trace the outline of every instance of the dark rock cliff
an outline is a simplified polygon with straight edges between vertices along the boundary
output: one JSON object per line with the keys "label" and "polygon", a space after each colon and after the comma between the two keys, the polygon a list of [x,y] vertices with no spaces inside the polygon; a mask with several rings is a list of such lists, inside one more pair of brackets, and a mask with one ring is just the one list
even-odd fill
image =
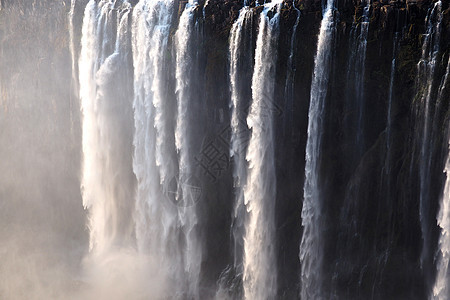
{"label": "dark rock cliff", "polygon": [[[421,158],[415,149],[422,117],[420,104],[414,102],[417,94],[417,64],[421,57],[427,15],[434,2],[430,1],[374,1],[371,6],[364,79],[365,99],[364,137],[365,141],[362,159],[352,157],[352,141],[346,134],[345,120],[350,112],[345,107],[347,79],[345,75],[350,57],[352,29],[360,23],[363,5],[358,1],[337,1],[336,16],[338,21],[332,78],[329,89],[327,115],[325,125],[322,168],[322,175],[326,188],[326,249],[325,271],[328,275],[327,288],[334,291],[336,297],[346,299],[376,298],[423,299],[427,297],[434,271],[433,267],[423,268],[420,262],[422,242],[420,225],[418,167]],[[321,1],[295,1],[295,5],[301,12],[300,21],[295,39],[294,67],[295,73],[295,90],[292,111],[284,106],[284,89],[292,30],[296,17],[291,1],[286,1],[282,14],[281,32],[277,68],[277,102],[284,112],[277,121],[277,177],[279,181],[277,188],[277,239],[280,297],[291,298],[297,294],[299,261],[296,259],[301,231],[300,214],[304,172],[304,151],[306,142],[308,105],[314,57],[321,18]],[[207,101],[218,103],[218,98],[226,110],[227,80],[227,41],[229,30],[241,7],[241,1],[216,1],[210,0],[205,10],[205,48],[207,49],[205,87],[215,92],[207,93]],[[448,88],[435,109],[433,143],[430,147],[433,158],[429,217],[431,236],[430,253],[436,250],[438,233],[436,222],[440,196],[445,177],[442,172],[446,153],[446,142],[449,123],[449,101]],[[393,118],[391,157],[393,163],[389,177],[385,176],[387,115],[391,64],[393,57],[394,37],[397,33],[398,40],[392,112]],[[448,0],[443,5],[443,21],[436,78],[442,78],[448,61],[450,45],[450,25]],[[290,112],[293,116],[286,131],[282,125]],[[428,259],[428,264],[433,265],[433,253]],[[394,192],[386,194],[388,184]],[[347,198],[359,199],[349,204]],[[345,205],[349,211],[343,212]]]}

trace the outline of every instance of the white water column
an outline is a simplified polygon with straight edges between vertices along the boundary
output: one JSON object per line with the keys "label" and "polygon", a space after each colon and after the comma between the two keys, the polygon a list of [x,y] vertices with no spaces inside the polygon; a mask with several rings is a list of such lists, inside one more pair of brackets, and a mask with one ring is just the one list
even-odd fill
{"label": "white water column", "polygon": [[[252,102],[249,114],[247,118],[247,124],[252,131],[246,158],[248,163],[247,182],[244,188],[244,202],[248,215],[245,225],[244,248],[244,271],[243,275],[244,299],[275,299],[277,291],[277,282],[275,258],[275,246],[274,241],[275,225],[274,214],[276,191],[274,148],[273,110],[269,108],[274,104],[275,76],[280,12],[282,5],[280,0],[265,5],[260,15],[259,27],[255,55],[255,63],[252,82]],[[269,18],[269,11],[276,11],[275,15]]]}
{"label": "white water column", "polygon": [[307,300],[322,299],[322,273],[323,245],[321,233],[322,219],[322,201],[320,193],[319,170],[319,163],[321,151],[322,121],[323,117],[325,100],[327,93],[331,63],[331,57],[333,49],[334,23],[333,12],[334,4],[334,0],[328,0],[322,21],[319,35],[317,53],[316,53],[311,91],[306,152],[304,195],[303,205],[301,214],[302,218],[303,233],[300,246],[300,252],[299,256],[301,264],[301,300]]}

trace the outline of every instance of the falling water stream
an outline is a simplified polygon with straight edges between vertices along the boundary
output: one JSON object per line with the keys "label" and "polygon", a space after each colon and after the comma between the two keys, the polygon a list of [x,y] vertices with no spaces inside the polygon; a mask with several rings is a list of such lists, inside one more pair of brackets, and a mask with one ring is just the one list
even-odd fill
{"label": "falling water stream", "polygon": [[194,83],[193,73],[192,72],[195,61],[196,46],[193,42],[196,35],[196,29],[195,10],[199,4],[194,0],[190,0],[187,4],[180,18],[178,28],[175,34],[176,62],[177,115],[175,131],[175,142],[177,151],[179,155],[179,192],[176,200],[180,202],[178,213],[185,240],[185,248],[183,252],[183,258],[185,275],[187,282],[187,295],[195,299],[199,299],[199,285],[201,266],[202,250],[197,227],[198,222],[197,209],[196,205],[190,205],[192,201],[190,187],[187,183],[189,178],[193,173],[193,160],[192,143],[193,125],[190,121],[196,112],[192,110],[193,101],[195,100],[190,93],[191,87]]}
{"label": "falling water stream", "polygon": [[[134,208],[134,179],[132,167],[132,148],[133,124],[132,105],[128,97],[132,92],[132,70],[129,63],[131,48],[128,23],[131,15],[131,6],[127,1],[117,5],[108,1],[97,2],[92,0],[86,6],[83,24],[79,65],[79,75],[82,116],[83,167],[81,184],[84,207],[88,210],[88,225],[90,236],[90,253],[85,262],[85,279],[94,286],[98,297],[119,297],[145,295],[149,292],[138,277],[149,276],[149,260],[139,257],[135,250],[134,224],[133,220]],[[137,278],[128,284],[124,280],[129,277]]]}
{"label": "falling water stream", "polygon": [[[387,124],[387,131],[386,144],[388,156],[390,154],[391,142],[392,144],[391,136],[393,116],[392,116],[394,92],[395,72],[396,68],[397,52],[399,33],[395,33],[394,36],[393,49],[391,65],[390,74],[388,103]],[[386,173],[390,173],[390,157],[388,157],[387,162]]]}
{"label": "falling water stream", "polygon": [[351,132],[355,135],[352,138],[356,144],[355,148],[357,157],[361,157],[363,155],[364,147],[364,125],[365,103],[364,87],[365,83],[365,65],[367,45],[367,41],[370,23],[369,20],[370,9],[371,5],[370,0],[365,0],[360,23],[356,23],[356,15],[351,32],[351,42],[350,55],[348,63],[347,78],[347,104],[354,115],[351,121],[352,123],[351,127],[356,129]]}
{"label": "falling water stream", "polygon": [[[447,298],[450,293],[450,275],[449,271],[450,263],[450,135],[448,138],[448,148],[447,159],[445,167],[446,180],[440,205],[440,210],[437,218],[437,222],[440,228],[439,248],[437,255],[437,273],[430,299],[437,300],[443,300]],[[443,95],[445,88],[448,88],[450,72],[450,57],[449,57],[445,74],[440,85],[438,95],[438,99],[443,99]]]}
{"label": "falling water stream", "polygon": [[247,163],[245,159],[245,154],[247,149],[249,130],[246,121],[247,114],[246,107],[248,104],[245,100],[245,96],[242,90],[245,78],[241,78],[243,66],[253,58],[251,51],[252,47],[248,43],[246,37],[246,32],[251,29],[253,17],[253,12],[249,7],[245,6],[241,10],[238,18],[233,25],[230,34],[230,45],[229,45],[231,101],[230,106],[232,110],[231,125],[232,130],[231,139],[231,151],[230,156],[236,160],[235,166],[233,170],[234,184],[236,191],[233,213],[234,267],[238,273],[242,273],[243,245],[243,239],[245,216],[244,197],[243,190],[247,177]]}
{"label": "falling water stream", "polygon": [[[92,0],[87,4],[83,28],[82,46],[80,58],[80,95],[82,103],[83,121],[83,173],[82,180],[83,204],[89,211],[90,247],[94,254],[100,255],[109,249],[119,246],[128,246],[132,239],[133,225],[128,217],[132,214],[133,202],[127,197],[132,189],[131,156],[131,147],[126,143],[132,132],[131,106],[127,104],[127,94],[130,90],[127,68],[126,52],[130,50],[127,40],[127,24],[131,6],[125,2],[117,14],[113,13],[112,3],[102,1],[98,4]],[[115,40],[110,27],[113,18],[117,18],[118,26]],[[120,74],[116,72],[119,68],[123,70]],[[114,86],[121,92],[116,93]]]}
{"label": "falling water stream", "polygon": [[[265,5],[260,15],[259,28],[255,53],[255,63],[252,84],[252,102],[247,120],[247,124],[252,131],[246,158],[248,165],[247,182],[244,188],[244,202],[248,215],[245,226],[244,247],[244,271],[243,275],[244,295],[245,299],[272,299],[276,296],[277,282],[276,273],[272,271],[275,267],[274,226],[274,210],[276,191],[276,180],[275,175],[273,113],[270,108],[274,101],[276,54],[276,48],[279,32],[279,15],[281,7],[281,1],[276,1]],[[277,11],[270,19],[268,13],[273,10]]]}
{"label": "falling water stream", "polygon": [[429,12],[426,22],[427,29],[422,47],[422,57],[417,66],[418,70],[417,85],[419,88],[420,102],[423,109],[423,125],[422,140],[420,152],[421,159],[419,167],[420,173],[420,215],[423,243],[421,261],[423,265],[429,258],[428,246],[430,245],[429,210],[428,196],[430,191],[430,177],[429,170],[432,156],[429,149],[431,134],[432,111],[433,99],[433,89],[435,85],[435,79],[434,79],[438,53],[440,44],[439,42],[440,38],[442,17],[441,9],[442,3],[438,0]]}
{"label": "falling water stream", "polygon": [[332,45],[335,27],[333,14],[334,4],[334,0],[328,0],[321,24],[317,49],[314,65],[314,70],[313,79],[311,87],[311,94],[308,125],[308,136],[306,148],[305,182],[304,187],[304,198],[302,211],[301,215],[302,219],[303,233],[300,246],[300,252],[299,256],[301,264],[301,299],[305,300],[310,299],[320,299],[323,297],[322,292],[322,257],[323,259],[321,226],[322,222],[321,217],[322,210],[320,189],[319,168],[321,149],[322,122],[326,99],[331,65]]}
{"label": "falling water stream", "polygon": [[174,138],[170,115],[171,109],[166,82],[168,75],[166,54],[169,50],[168,41],[174,7],[173,1],[169,0],[152,1],[148,0],[141,0],[133,10],[132,38],[134,69],[134,119],[135,123],[133,169],[137,179],[136,210],[135,215],[137,246],[140,253],[149,253],[156,258],[161,275],[166,281],[175,284],[176,288],[166,292],[174,297],[183,293],[184,285],[176,284],[182,281],[184,273],[183,263],[180,257],[182,246],[179,241],[178,213],[176,207],[169,204],[166,198],[170,181],[176,174],[174,158],[175,148],[172,142]]}
{"label": "falling water stream", "polygon": [[294,9],[296,13],[296,19],[293,27],[291,36],[290,45],[289,55],[287,61],[287,70],[285,86],[285,106],[286,112],[285,121],[283,127],[283,132],[286,134],[289,124],[292,124],[292,118],[293,120],[292,112],[293,114],[294,96],[295,74],[296,73],[294,60],[295,52],[296,36],[301,14],[300,10],[295,7],[295,0],[292,3]]}

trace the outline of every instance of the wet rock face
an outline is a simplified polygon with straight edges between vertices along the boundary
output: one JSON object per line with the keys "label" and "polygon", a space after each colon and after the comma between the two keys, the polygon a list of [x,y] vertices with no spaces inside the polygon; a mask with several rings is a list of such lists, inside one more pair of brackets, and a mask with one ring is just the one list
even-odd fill
{"label": "wet rock face", "polygon": [[[345,75],[350,57],[352,30],[361,25],[364,3],[360,1],[338,1],[336,5],[338,22],[333,74],[330,82],[322,164],[322,179],[325,183],[326,214],[326,249],[327,275],[335,278],[327,288],[343,299],[354,299],[373,296],[377,298],[392,296],[419,299],[426,297],[431,275],[423,272],[420,267],[421,235],[418,207],[419,203],[416,173],[409,170],[416,167],[420,158],[413,154],[412,141],[420,119],[413,101],[416,93],[417,64],[421,56],[425,19],[434,1],[389,1],[374,1],[370,7],[364,82],[365,94],[365,134],[366,145],[362,159],[356,162],[348,153],[353,144],[351,139],[345,140],[346,130],[341,121],[347,114],[344,102],[347,84]],[[298,238],[301,234],[300,217],[304,162],[304,149],[307,133],[307,117],[311,77],[321,17],[321,1],[295,1],[295,7],[302,11],[295,44],[295,99],[293,111],[292,133],[282,136],[281,121],[277,149],[278,182],[277,218],[279,226],[277,246],[279,255],[280,293],[288,297],[296,294],[298,262],[293,255],[298,251]],[[214,49],[225,55],[227,33],[241,6],[235,1],[212,2],[206,10],[207,35],[211,43],[220,40],[224,43]],[[295,12],[291,1],[286,1],[282,16],[277,75],[278,102],[283,103],[283,87],[287,72],[286,65]],[[430,214],[436,216],[443,180],[442,171],[445,154],[445,134],[436,134],[434,164],[432,172],[434,196]],[[393,121],[393,141],[389,155],[386,149],[386,124],[391,66],[393,57],[394,37],[398,33],[392,109]],[[443,18],[441,39],[442,63],[438,68],[438,79],[444,73],[449,50],[449,14],[448,1],[443,6]],[[442,131],[448,125],[448,99],[444,101],[437,109],[437,127]],[[356,199],[348,212],[353,219],[343,219],[342,208],[349,197]],[[383,166],[388,155],[394,160],[390,177],[383,177]],[[435,249],[438,228],[432,227],[433,243],[430,248]],[[213,80],[205,85],[215,85],[218,78],[226,83],[226,78],[212,75]],[[393,191],[386,195],[387,185],[393,186]],[[354,228],[347,227],[346,222],[354,222]],[[229,12],[219,11],[226,7]],[[219,64],[227,62],[224,58]]]}

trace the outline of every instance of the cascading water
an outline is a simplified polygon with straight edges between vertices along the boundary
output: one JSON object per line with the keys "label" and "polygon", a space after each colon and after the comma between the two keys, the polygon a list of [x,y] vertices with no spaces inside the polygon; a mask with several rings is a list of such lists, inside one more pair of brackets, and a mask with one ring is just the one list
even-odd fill
{"label": "cascading water", "polygon": [[[396,73],[396,66],[398,47],[399,38],[400,32],[395,32],[394,37],[392,55],[391,67],[390,72],[389,89],[388,100],[387,115],[386,130],[386,156],[384,170],[385,170],[386,192],[385,191],[387,206],[390,207],[389,212],[393,212],[394,210],[391,206],[393,201],[392,196],[393,189],[392,188],[392,167],[393,163],[392,158],[392,151],[393,141],[392,137],[393,117],[394,86]],[[389,223],[390,221],[389,227],[392,227],[392,221],[393,218],[391,214]],[[389,228],[389,235],[392,234],[392,228]],[[384,266],[388,257],[386,253],[384,264]]]}
{"label": "cascading water", "polygon": [[322,121],[323,117],[328,86],[331,65],[332,45],[335,28],[333,14],[334,4],[334,0],[328,0],[321,24],[316,55],[314,65],[314,71],[311,89],[311,93],[308,126],[308,135],[306,149],[305,181],[304,188],[304,197],[302,211],[301,215],[302,219],[303,233],[300,246],[300,252],[299,256],[301,264],[301,299],[320,299],[323,297],[322,292],[322,258],[323,254],[322,247],[321,224],[322,223],[321,216],[322,211],[320,190],[319,169],[321,150]]}
{"label": "cascading water", "polygon": [[445,96],[444,95],[445,89],[449,87],[448,86],[450,78],[449,79],[450,73],[450,58],[449,56],[447,63],[445,74],[442,79],[441,83],[439,87],[438,94],[438,99],[443,100]]}
{"label": "cascading water", "polygon": [[[450,136],[448,139],[448,147],[447,160],[444,172],[446,173],[446,181],[441,201],[441,205],[437,221],[440,228],[439,249],[437,255],[437,274],[430,299],[437,300],[446,300],[450,292],[450,277],[449,273],[450,259]],[[450,71],[450,57],[447,66],[446,75],[444,76],[442,84],[440,88],[440,92],[443,91],[447,82]]]}
{"label": "cascading water", "polygon": [[249,136],[250,132],[246,122],[248,104],[247,97],[251,92],[251,87],[247,85],[249,73],[244,70],[249,70],[253,63],[252,31],[253,19],[253,12],[250,7],[244,6],[240,11],[237,19],[234,23],[231,29],[229,39],[229,67],[230,71],[229,75],[231,99],[230,103],[231,117],[230,157],[234,162],[233,173],[234,201],[232,213],[231,235],[233,263],[223,271],[219,280],[219,288],[217,292],[216,298],[221,299],[229,297],[242,297],[243,252],[243,236],[245,232],[245,216],[244,193],[243,188],[247,179],[247,163],[245,156],[247,149]]}
{"label": "cascading water", "polygon": [[294,61],[296,36],[301,14],[300,10],[295,7],[295,1],[293,1],[292,5],[296,13],[296,19],[293,27],[292,32],[290,43],[290,49],[288,58],[287,63],[287,72],[285,86],[285,100],[286,102],[284,106],[287,110],[285,118],[285,121],[283,125],[283,131],[286,135],[289,125],[292,124],[293,103],[294,99],[295,70]]}
{"label": "cascading water", "polygon": [[[79,91],[80,91],[79,87],[78,72],[78,65],[76,52],[75,35],[75,25],[74,27],[75,12],[77,1],[75,0],[71,0],[71,7],[69,13],[69,26],[70,46],[71,60],[72,74],[72,78],[71,83],[73,91],[75,95],[79,96]],[[70,99],[70,116],[71,132],[73,136],[74,126],[73,105],[73,101],[74,100]]]}
{"label": "cascading water", "polygon": [[423,117],[422,136],[420,148],[419,179],[420,177],[420,216],[423,244],[422,248],[421,263],[424,264],[430,257],[428,249],[430,244],[429,211],[429,203],[428,198],[430,191],[430,167],[432,156],[429,150],[431,135],[432,110],[433,104],[433,92],[435,84],[435,71],[440,44],[440,39],[442,16],[441,10],[442,6],[441,1],[437,1],[430,11],[426,21],[427,29],[422,47],[422,57],[417,67],[418,71],[417,81],[418,93],[420,100],[419,106],[423,109]]}
{"label": "cascading water", "polygon": [[189,204],[192,203],[190,187],[187,183],[190,176],[194,173],[193,162],[195,153],[193,151],[193,117],[196,112],[192,109],[194,99],[192,98],[191,89],[195,82],[193,76],[193,71],[196,57],[195,40],[197,32],[197,26],[195,18],[195,13],[198,6],[198,2],[194,0],[190,0],[187,4],[180,18],[178,28],[175,34],[176,62],[177,115],[175,133],[175,142],[179,157],[179,171],[178,180],[179,184],[177,198],[176,200],[180,203],[178,212],[181,225],[183,229],[185,246],[183,251],[184,275],[187,281],[187,296],[197,299],[199,298],[199,287],[202,253],[202,249],[197,226],[198,222],[197,207]]}
{"label": "cascading water", "polygon": [[365,68],[367,41],[369,26],[370,0],[366,0],[361,17],[361,23],[359,24],[354,23],[351,34],[351,44],[349,62],[347,73],[347,99],[349,110],[354,112],[355,116],[353,118],[351,127],[356,129],[351,132],[355,135],[351,138],[355,141],[356,145],[357,156],[361,157],[364,150],[364,109],[365,105],[364,96]]}
{"label": "cascading water", "polygon": [[[274,209],[276,192],[274,149],[274,134],[272,110],[265,108],[273,105],[275,81],[276,47],[278,41],[280,12],[282,5],[280,0],[265,5],[260,15],[259,28],[255,53],[255,63],[252,84],[252,102],[247,120],[248,127],[252,130],[246,157],[248,163],[247,182],[244,188],[244,202],[248,215],[245,225],[244,248],[244,264],[243,283],[245,299],[274,299],[277,291],[277,279],[275,269]],[[272,10],[276,11],[271,19],[268,15]]]}
{"label": "cascading water", "polygon": [[[87,4],[83,27],[82,46],[80,58],[80,93],[83,116],[83,173],[82,180],[83,204],[89,211],[90,247],[94,254],[99,255],[119,245],[130,246],[133,230],[133,224],[129,222],[133,206],[133,178],[129,162],[131,161],[131,143],[127,145],[132,128],[129,123],[132,119],[130,115],[131,108],[127,103],[127,95],[130,91],[129,80],[127,72],[127,57],[128,45],[127,34],[128,18],[131,7],[125,2],[117,13],[117,29],[116,38],[104,28],[111,27],[114,18],[112,2],[102,1],[98,4],[93,0]],[[109,40],[113,45],[104,42]],[[121,73],[116,72],[120,67]]]}
{"label": "cascading water", "polygon": [[[75,12],[76,0],[72,0],[71,3],[71,7],[69,13],[69,25],[70,43],[70,47],[72,62],[72,83],[78,83],[78,79],[77,77],[76,70],[78,69],[77,65],[76,56],[74,36],[75,35],[74,30],[74,18]],[[75,93],[79,93],[79,87],[75,85],[74,91],[75,89]]]}
{"label": "cascading water", "polygon": [[250,45],[245,34],[251,30],[253,15],[252,10],[247,6],[241,9],[238,19],[234,23],[230,33],[229,45],[231,101],[230,106],[232,110],[231,125],[231,151],[230,155],[235,161],[235,166],[233,170],[234,184],[236,191],[235,202],[232,216],[233,220],[234,260],[234,266],[236,273],[242,274],[243,237],[244,231],[245,213],[243,187],[247,179],[247,163],[245,159],[249,130],[245,120],[247,116],[245,107],[249,104],[245,101],[245,95],[242,90],[245,85],[244,78],[242,78],[243,66],[250,63],[253,55],[245,55],[251,53],[251,36],[249,37]]}
{"label": "cascading water", "polygon": [[[133,217],[134,209],[134,189],[135,179],[132,169],[132,146],[133,126],[132,106],[128,96],[132,93],[132,77],[129,60],[131,53],[131,46],[129,38],[129,20],[131,12],[131,5],[125,1],[119,4],[108,1],[97,2],[92,0],[86,6],[83,24],[79,65],[79,75],[82,116],[82,145],[83,153],[82,186],[83,205],[88,211],[88,226],[90,234],[90,254],[85,261],[85,278],[91,284],[95,291],[104,297],[115,299],[127,296],[137,297],[148,293],[148,287],[141,284],[142,279],[135,277],[148,276],[148,259],[140,259],[135,251],[135,242]],[[125,284],[124,278],[135,278],[132,283]],[[158,293],[158,286],[153,292]]]}
{"label": "cascading water", "polygon": [[174,5],[172,0],[141,0],[133,10],[132,37],[134,72],[134,86],[135,96],[133,105],[135,125],[133,169],[137,179],[136,210],[135,214],[137,245],[139,251],[143,254],[148,253],[157,258],[161,276],[166,281],[177,287],[164,292],[172,297],[183,293],[183,286],[184,268],[180,259],[182,246],[179,241],[178,215],[176,206],[170,204],[166,198],[170,181],[176,174],[174,158],[175,152],[173,130],[171,123],[171,108],[166,82],[169,73],[167,60],[168,42],[172,20]]}
{"label": "cascading water", "polygon": [[[190,299],[286,299],[447,299],[449,291],[450,227],[448,116],[449,102],[448,1],[384,1],[371,5],[369,0],[346,2],[338,14],[332,0],[320,8],[315,1],[213,1],[143,0],[0,0],[0,210],[0,299]],[[79,97],[81,121],[74,107]],[[304,171],[304,187],[297,184]],[[400,34],[399,26],[410,29]]]}
{"label": "cascading water", "polygon": [[388,156],[386,163],[386,173],[389,174],[390,172],[390,166],[391,160],[390,156],[390,151],[392,140],[391,142],[392,120],[392,107],[394,95],[394,85],[395,79],[396,61],[397,49],[398,45],[399,33],[398,32],[394,34],[393,50],[390,74],[389,89],[388,104],[387,123],[386,152]]}

